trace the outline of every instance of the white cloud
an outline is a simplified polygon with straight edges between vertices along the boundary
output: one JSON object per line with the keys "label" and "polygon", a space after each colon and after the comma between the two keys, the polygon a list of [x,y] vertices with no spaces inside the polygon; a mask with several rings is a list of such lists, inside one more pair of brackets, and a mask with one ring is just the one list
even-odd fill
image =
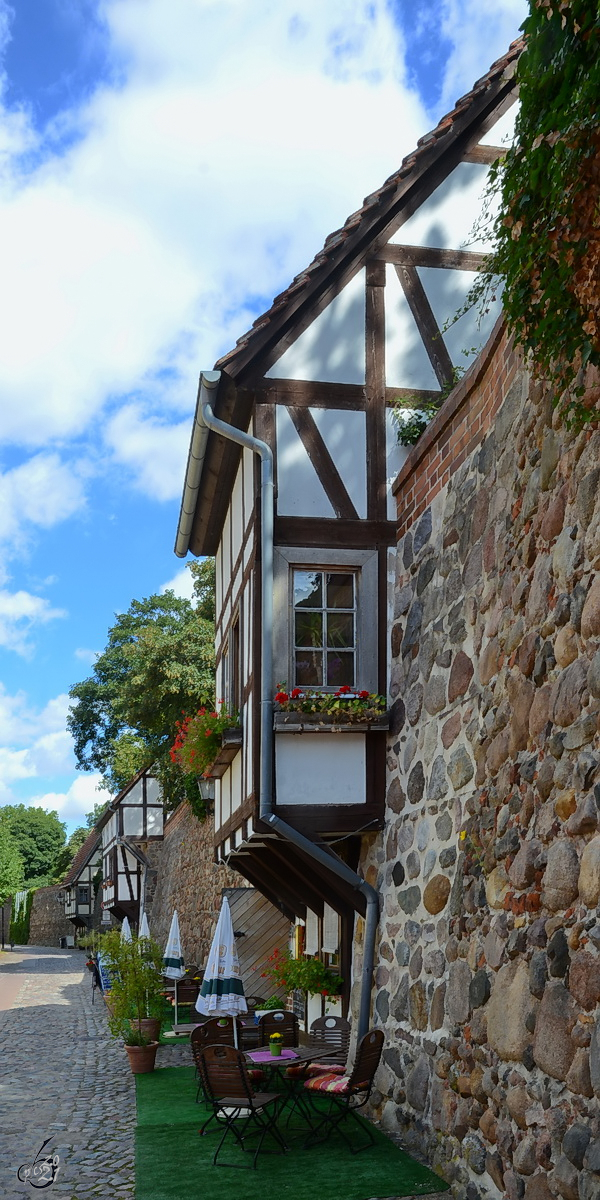
{"label": "white cloud", "polygon": [[163,594],[168,590],[172,590],[177,597],[190,600],[194,599],[193,587],[194,581],[191,572],[186,566],[181,570],[169,581],[160,587],[160,593]]}
{"label": "white cloud", "polygon": [[[446,65],[440,104],[440,108],[444,113],[453,107],[457,99],[471,89],[478,78],[485,74],[494,61],[505,54],[511,42],[519,36],[519,27],[530,9],[525,0],[441,0],[439,16],[440,34],[452,43],[453,48]],[[489,61],[482,60],[482,46],[486,48]]]}
{"label": "white cloud", "polygon": [[137,487],[149,495],[162,500],[169,500],[180,496],[190,434],[190,419],[170,426],[154,417],[145,417],[138,406],[130,405],[123,408],[108,424],[105,435],[116,461],[129,469]]}
{"label": "white cloud", "polygon": [[110,793],[103,789],[99,788],[100,775],[95,773],[77,775],[65,792],[47,792],[33,796],[28,800],[28,805],[56,811],[60,819],[80,825],[84,824],[85,814],[93,809],[96,804],[103,803],[111,799]]}
{"label": "white cloud", "polygon": [[46,624],[50,621],[67,615],[63,609],[52,608],[47,600],[22,590],[12,593],[5,589],[0,589],[0,646],[14,651],[24,656],[29,656],[33,651],[33,644],[29,635],[34,627]]}
{"label": "white cloud", "polygon": [[74,655],[78,660],[90,665],[94,664],[100,652],[85,648],[75,648]]}
{"label": "white cloud", "polygon": [[42,453],[34,455],[20,465],[0,474],[0,541],[11,543],[18,537],[24,523],[44,528],[49,528],[71,516],[84,506],[84,496],[79,467],[63,463],[57,453]]}

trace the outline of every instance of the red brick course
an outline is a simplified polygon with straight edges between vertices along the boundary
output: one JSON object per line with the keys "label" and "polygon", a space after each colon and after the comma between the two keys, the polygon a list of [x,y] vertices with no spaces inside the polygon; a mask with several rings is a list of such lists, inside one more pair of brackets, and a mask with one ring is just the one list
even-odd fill
{"label": "red brick course", "polygon": [[398,539],[410,528],[469,455],[479,446],[493,425],[495,417],[514,379],[521,360],[506,332],[504,320],[500,317],[482,353],[461,381],[454,389],[407,458],[392,488],[397,503]]}

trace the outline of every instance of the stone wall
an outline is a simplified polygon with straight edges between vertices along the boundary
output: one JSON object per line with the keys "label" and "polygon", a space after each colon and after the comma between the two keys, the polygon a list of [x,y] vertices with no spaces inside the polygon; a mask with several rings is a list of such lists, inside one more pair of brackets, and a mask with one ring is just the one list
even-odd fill
{"label": "stone wall", "polygon": [[[374,1015],[387,1034],[373,1107],[386,1126],[427,1156],[461,1200],[506,1197],[510,1200],[597,1200],[600,1195],[600,736],[600,431],[568,432],[561,426],[546,388],[533,382],[498,330],[491,351],[469,374],[435,422],[411,455],[397,482],[399,528],[395,620],[391,633],[393,710],[389,743],[386,829],[364,844],[362,867],[383,897]],[[433,478],[449,436],[448,421],[468,434],[443,482]],[[479,428],[471,433],[470,413],[479,413]],[[600,395],[588,378],[590,403]]]}
{"label": "stone wall", "polygon": [[165,823],[164,840],[150,845],[146,852],[157,872],[147,891],[147,912],[152,936],[162,945],[166,944],[174,908],[178,913],[183,954],[186,962],[204,966],[220,908],[223,888],[248,885],[236,872],[214,862],[214,830],[212,817],[202,821],[196,818],[187,804],[183,802]]}
{"label": "stone wall", "polygon": [[64,905],[57,899],[62,885],[39,888],[34,892],[30,917],[29,945],[50,946],[59,946],[61,937],[68,936],[75,936],[76,930],[70,921],[65,916]]}

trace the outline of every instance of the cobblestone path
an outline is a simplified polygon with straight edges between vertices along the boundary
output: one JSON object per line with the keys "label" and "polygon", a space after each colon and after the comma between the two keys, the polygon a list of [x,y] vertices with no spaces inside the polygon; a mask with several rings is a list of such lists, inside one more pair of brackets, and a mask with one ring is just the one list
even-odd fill
{"label": "cobblestone path", "polygon": [[[122,1046],[114,1042],[109,1033],[104,1003],[98,992],[92,1005],[91,979],[82,952],[40,947],[26,947],[0,954],[0,1200],[22,1200],[23,1196],[43,1195],[48,1200],[85,1200],[92,1197],[115,1200],[134,1197],[135,1084]],[[42,1192],[16,1177],[20,1165],[31,1165],[44,1140],[51,1137],[45,1153],[59,1154],[60,1164],[56,1180]],[[189,1064],[189,1047],[160,1047],[156,1066]],[[11,1006],[2,1012],[2,995]]]}

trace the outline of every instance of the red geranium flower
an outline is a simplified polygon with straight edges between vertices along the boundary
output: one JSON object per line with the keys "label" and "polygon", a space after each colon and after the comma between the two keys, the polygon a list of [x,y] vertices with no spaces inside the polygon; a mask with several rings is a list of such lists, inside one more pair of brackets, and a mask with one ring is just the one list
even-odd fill
{"label": "red geranium flower", "polygon": [[276,693],[274,698],[276,703],[283,703],[287,702],[289,698],[287,692],[280,691]]}

